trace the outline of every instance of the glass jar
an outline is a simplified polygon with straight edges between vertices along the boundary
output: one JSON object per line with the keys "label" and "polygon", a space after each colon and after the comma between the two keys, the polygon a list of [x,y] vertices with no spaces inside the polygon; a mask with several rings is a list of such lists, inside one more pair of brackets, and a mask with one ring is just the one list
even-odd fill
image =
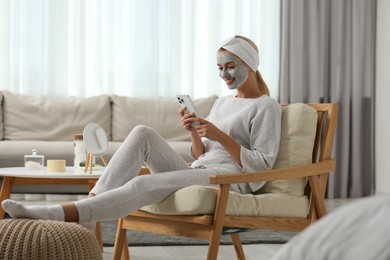
{"label": "glass jar", "polygon": [[37,151],[36,149],[32,149],[32,154],[30,155],[24,155],[24,164],[26,169],[33,170],[43,169],[44,167],[44,156],[42,155],[37,155]]}
{"label": "glass jar", "polygon": [[80,166],[84,166],[86,161],[86,156],[87,152],[84,145],[83,138],[83,134],[76,134],[73,136],[74,144],[74,166],[75,168],[79,168]]}

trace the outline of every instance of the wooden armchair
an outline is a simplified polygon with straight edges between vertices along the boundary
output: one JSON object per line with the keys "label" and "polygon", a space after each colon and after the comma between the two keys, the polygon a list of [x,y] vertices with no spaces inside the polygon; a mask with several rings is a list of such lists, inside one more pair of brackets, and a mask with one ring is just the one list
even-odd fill
{"label": "wooden armchair", "polygon": [[[312,111],[315,116],[313,125],[306,124],[302,127],[301,132],[309,131],[313,132],[308,154],[308,162],[302,164],[300,153],[302,149],[296,143],[284,144],[291,141],[290,133],[297,134],[292,130],[300,119],[292,118],[288,109],[297,106],[297,104],[283,106],[282,123],[282,137],[281,146],[288,146],[285,154],[279,154],[273,170],[253,173],[243,173],[215,175],[210,178],[210,183],[219,185],[215,197],[215,205],[212,213],[202,214],[180,215],[180,212],[173,215],[139,210],[119,220],[113,259],[120,259],[121,255],[123,259],[129,259],[126,233],[127,229],[196,238],[210,241],[207,259],[217,259],[220,240],[225,228],[248,229],[260,229],[294,231],[300,231],[327,213],[324,202],[324,196],[327,183],[328,174],[334,170],[336,162],[331,156],[338,113],[338,104],[298,104],[299,109],[303,106]],[[249,196],[267,196],[266,192],[273,192],[277,197],[280,192],[292,199],[299,198],[305,198],[307,207],[304,211],[302,216],[276,212],[274,216],[265,213],[258,216],[234,214],[229,213],[229,202],[233,201],[233,194],[229,190],[232,183],[256,182],[267,181],[266,185],[259,191],[263,194]],[[238,233],[230,233],[235,250],[238,259],[245,259],[241,242]],[[303,190],[301,192],[289,194],[280,188],[289,186],[295,188]],[[277,162],[292,156],[289,164]],[[303,139],[299,135],[296,140]]]}

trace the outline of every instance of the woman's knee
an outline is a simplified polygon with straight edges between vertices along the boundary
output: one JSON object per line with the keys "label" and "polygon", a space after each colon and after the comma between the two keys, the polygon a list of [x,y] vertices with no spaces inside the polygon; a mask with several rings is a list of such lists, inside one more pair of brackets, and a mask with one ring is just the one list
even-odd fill
{"label": "woman's knee", "polygon": [[129,139],[138,140],[138,141],[146,139],[149,140],[153,140],[153,138],[160,137],[161,137],[159,133],[151,127],[143,125],[136,125],[138,126],[134,127],[127,137]]}
{"label": "woman's knee", "polygon": [[133,128],[130,134],[134,134],[138,136],[143,136],[160,135],[157,132],[157,131],[150,127],[145,125],[137,125],[137,126]]}

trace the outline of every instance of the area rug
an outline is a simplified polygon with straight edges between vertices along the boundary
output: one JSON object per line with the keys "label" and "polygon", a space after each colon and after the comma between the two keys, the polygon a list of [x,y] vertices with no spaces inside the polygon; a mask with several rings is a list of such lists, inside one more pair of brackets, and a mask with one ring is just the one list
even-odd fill
{"label": "area rug", "polygon": [[[128,242],[129,246],[170,246],[179,245],[207,245],[209,241],[180,237],[172,236],[128,230],[127,233]],[[242,244],[283,244],[290,240],[297,233],[295,232],[271,231],[267,230],[256,230],[248,232],[240,233]],[[103,245],[109,247],[114,245],[117,225],[115,221],[108,221],[106,222],[102,222],[102,227]],[[230,245],[232,244],[230,236],[222,236],[221,243],[223,245]]]}

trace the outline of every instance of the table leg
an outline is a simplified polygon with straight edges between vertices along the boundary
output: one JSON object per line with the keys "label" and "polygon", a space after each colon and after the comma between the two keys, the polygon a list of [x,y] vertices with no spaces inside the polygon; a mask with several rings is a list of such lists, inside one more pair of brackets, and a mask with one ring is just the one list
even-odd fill
{"label": "table leg", "polygon": [[[3,180],[1,189],[0,194],[0,205],[2,201],[9,198],[11,193],[12,187],[15,181],[15,178],[13,177],[4,177]],[[1,206],[0,207],[0,219],[2,219],[4,218],[5,212]]]}

